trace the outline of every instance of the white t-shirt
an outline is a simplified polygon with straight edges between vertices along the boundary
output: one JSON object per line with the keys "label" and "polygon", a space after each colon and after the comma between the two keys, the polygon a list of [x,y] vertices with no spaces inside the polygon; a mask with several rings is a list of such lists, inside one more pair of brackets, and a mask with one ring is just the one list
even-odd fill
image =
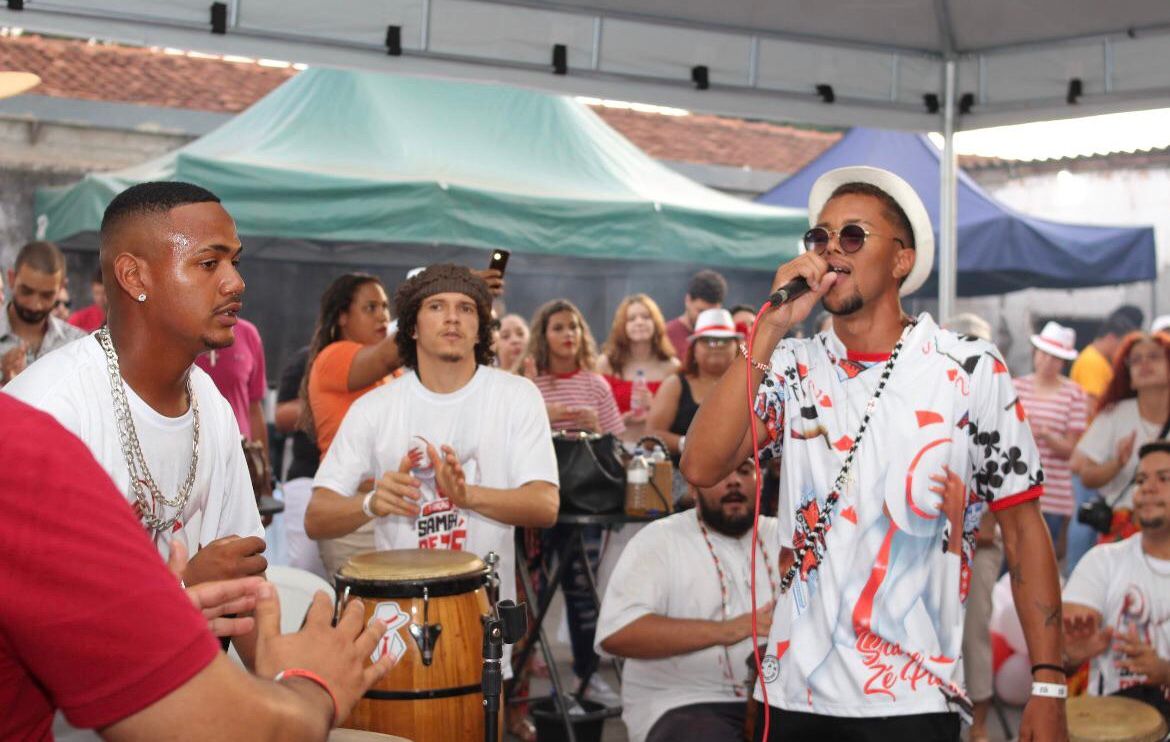
{"label": "white t-shirt", "polygon": [[[695,510],[687,510],[649,524],[631,539],[618,561],[605,592],[596,629],[595,647],[601,652],[601,642],[639,618],[652,614],[678,619],[721,620],[751,611],[750,582],[751,532],[737,539],[708,530],[713,548],[725,574],[728,592],[727,616],[723,614],[719,576],[699,526]],[[664,659],[626,659],[622,673],[622,714],[631,742],[641,742],[659,718],[670,709],[700,703],[746,701],[745,687],[752,644],[750,637],[730,647],[717,646]],[[769,583],[778,583],[778,544],[775,518],[761,517],[758,527],[763,549],[756,554],[756,603],[761,606],[772,600],[775,592]],[[765,562],[764,553],[771,562],[771,579]]]}
{"label": "white t-shirt", "polygon": [[[1116,636],[1136,631],[1139,638],[1152,646],[1159,657],[1170,660],[1170,561],[1151,557],[1142,551],[1140,532],[1120,542],[1098,545],[1085,554],[1074,570],[1063,592],[1063,601],[1088,606],[1100,613],[1102,625],[1113,628]],[[1108,695],[1146,682],[1145,676],[1133,674],[1120,668],[1117,663],[1125,657],[1112,647],[1091,661],[1089,692],[1095,695]],[[1170,690],[1164,690],[1170,702]]]}
{"label": "white t-shirt", "polygon": [[1118,442],[1132,433],[1136,433],[1133,450],[1129,459],[1113,479],[1097,488],[1100,495],[1114,507],[1132,509],[1132,497],[1134,489],[1131,485],[1138,468],[1139,449],[1146,443],[1156,440],[1163,424],[1145,420],[1140,416],[1136,398],[1122,399],[1109,408],[1099,413],[1077,445],[1077,450],[1097,464],[1110,460],[1115,456]]}
{"label": "white t-shirt", "polygon": [[[166,558],[171,540],[182,535],[192,556],[205,544],[224,536],[265,536],[242,451],[240,433],[232,410],[206,373],[192,365],[191,387],[200,409],[199,455],[193,491],[174,530],[155,539],[160,552]],[[5,387],[3,391],[52,415],[56,420],[84,442],[130,503],[129,471],[119,439],[105,354],[94,336],[85,336],[40,359]],[[137,437],[151,475],[164,497],[175,499],[187,475],[192,457],[193,410],[175,419],[158,414],[124,383]],[[166,518],[175,511],[164,505]]]}
{"label": "white t-shirt", "polygon": [[[402,458],[424,438],[438,449],[444,444],[454,448],[464,468],[468,484],[511,490],[534,480],[558,484],[558,472],[546,409],[538,390],[528,379],[480,365],[471,380],[462,388],[450,394],[437,394],[427,389],[413,372],[363,395],[351,405],[317,473],[313,487],[324,487],[346,496],[356,495],[359,483],[397,469]],[[391,515],[376,519],[375,542],[377,549],[445,548],[468,551],[483,558],[491,550],[499,556],[500,599],[515,598],[515,556],[513,527],[471,511],[461,511],[446,498],[424,494],[419,518]]]}
{"label": "white t-shirt", "polygon": [[[986,502],[995,510],[1040,497],[1043,479],[1038,452],[1006,366],[992,343],[942,330],[924,313],[906,334],[901,352],[855,456],[851,479],[837,504],[819,568],[813,569],[811,551],[791,587],[777,604],[763,670],[770,704],[789,710],[845,717],[867,717],[943,712],[950,710],[940,687],[958,690],[964,611],[976,530]],[[757,398],[756,411],[768,430],[769,442],[762,456],[783,456],[778,514],[781,543],[792,546],[804,543],[824,506],[883,373],[886,357],[850,354],[831,330],[809,339],[784,339],[775,350]],[[952,534],[939,511],[930,475],[942,474],[944,465],[963,479],[969,493],[962,534]],[[945,551],[948,538],[962,538],[959,556]]]}

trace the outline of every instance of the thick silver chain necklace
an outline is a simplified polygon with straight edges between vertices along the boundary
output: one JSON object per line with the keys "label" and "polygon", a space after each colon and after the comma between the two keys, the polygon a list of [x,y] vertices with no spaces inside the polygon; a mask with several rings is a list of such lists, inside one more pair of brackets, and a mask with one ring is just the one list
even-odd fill
{"label": "thick silver chain necklace", "polygon": [[[103,327],[95,335],[105,354],[110,381],[117,431],[123,454],[129,470],[129,486],[144,525],[157,535],[170,531],[181,516],[190,498],[194,485],[198,461],[200,424],[198,402],[192,391],[189,372],[185,382],[187,395],[191,406],[193,422],[192,455],[186,479],[174,499],[167,499],[154,481],[144,457],[135,428],[118,361],[108,327]],[[173,514],[165,518],[165,507],[173,508]]]}

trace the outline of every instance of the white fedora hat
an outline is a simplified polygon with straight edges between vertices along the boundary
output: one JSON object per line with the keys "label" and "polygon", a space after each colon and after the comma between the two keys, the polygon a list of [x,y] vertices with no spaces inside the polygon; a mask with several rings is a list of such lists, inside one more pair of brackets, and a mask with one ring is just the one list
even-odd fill
{"label": "white fedora hat", "polygon": [[0,71],[0,99],[22,94],[33,88],[41,82],[41,78],[35,74],[27,72],[11,71]]}
{"label": "white fedora hat", "polygon": [[696,321],[695,330],[688,338],[689,343],[701,337],[732,338],[743,339],[743,334],[737,330],[731,314],[728,310],[720,308],[711,308],[701,312]]}
{"label": "white fedora hat", "polygon": [[1077,356],[1075,330],[1052,321],[1048,321],[1039,335],[1032,335],[1030,339],[1032,344],[1038,349],[1063,360],[1074,360]]}
{"label": "white fedora hat", "polygon": [[877,187],[892,197],[900,206],[909,220],[912,231],[916,255],[913,267],[900,288],[900,296],[907,296],[921,287],[930,273],[934,260],[935,247],[931,219],[921,199],[911,185],[897,175],[889,171],[868,166],[852,166],[831,170],[820,176],[810,190],[808,211],[810,227],[815,225],[824,206],[836,189],[844,184],[859,182]]}

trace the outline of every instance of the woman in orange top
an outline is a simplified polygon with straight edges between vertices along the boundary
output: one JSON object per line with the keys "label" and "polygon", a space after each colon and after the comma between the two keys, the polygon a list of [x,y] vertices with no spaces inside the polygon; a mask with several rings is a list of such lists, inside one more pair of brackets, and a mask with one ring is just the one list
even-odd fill
{"label": "woman in orange top", "polygon": [[[309,351],[308,369],[302,387],[303,411],[302,428],[315,437],[323,459],[349,407],[362,395],[387,381],[401,365],[393,335],[389,331],[391,322],[388,297],[379,279],[371,274],[351,273],[336,278],[322,296],[320,313]],[[374,550],[372,523],[343,538],[317,542],[328,574],[335,572],[351,554],[363,550]]]}

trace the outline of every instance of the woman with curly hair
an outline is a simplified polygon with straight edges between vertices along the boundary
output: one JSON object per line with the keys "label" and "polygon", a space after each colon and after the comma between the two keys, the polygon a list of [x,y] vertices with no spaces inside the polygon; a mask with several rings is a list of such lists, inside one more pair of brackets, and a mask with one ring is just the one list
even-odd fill
{"label": "woman with curly hair", "polygon": [[[319,317],[310,344],[307,364],[301,390],[302,408],[301,427],[311,436],[315,436],[322,460],[349,408],[360,397],[390,379],[393,372],[402,366],[394,336],[389,331],[391,322],[388,297],[380,280],[371,274],[351,273],[337,277],[322,295]],[[327,574],[333,574],[352,554],[374,548],[372,523],[340,539],[316,541]],[[296,521],[303,535],[303,515],[309,503],[287,503],[286,519]]]}
{"label": "woman with curly hair", "polygon": [[598,360],[597,369],[609,384],[626,427],[626,440],[637,440],[645,431],[647,415],[654,395],[663,381],[678,369],[679,363],[672,344],[666,334],[664,317],[654,300],[645,294],[634,294],[624,298],[615,311],[610,332]]}
{"label": "woman with curly hair", "polygon": [[1140,530],[1132,518],[1133,483],[1137,468],[1137,453],[1141,446],[1162,437],[1170,414],[1170,338],[1164,334],[1132,333],[1124,338],[1113,361],[1113,378],[1099,402],[1097,415],[1077,446],[1071,465],[1087,487],[1098,489],[1101,496],[1113,509],[1112,528],[1099,539],[1105,542],[1119,541]]}

